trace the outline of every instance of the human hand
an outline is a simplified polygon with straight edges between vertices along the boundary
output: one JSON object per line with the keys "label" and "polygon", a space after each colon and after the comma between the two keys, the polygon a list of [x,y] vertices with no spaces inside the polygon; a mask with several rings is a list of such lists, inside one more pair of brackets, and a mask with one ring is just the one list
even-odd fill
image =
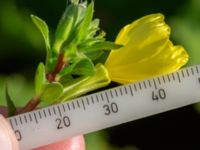
{"label": "human hand", "polygon": [[[19,144],[12,129],[6,119],[0,114],[0,149],[3,150],[19,150]],[[59,142],[45,146],[39,148],[33,149],[36,150],[85,150],[85,145],[84,141],[83,136],[78,136],[70,139]]]}

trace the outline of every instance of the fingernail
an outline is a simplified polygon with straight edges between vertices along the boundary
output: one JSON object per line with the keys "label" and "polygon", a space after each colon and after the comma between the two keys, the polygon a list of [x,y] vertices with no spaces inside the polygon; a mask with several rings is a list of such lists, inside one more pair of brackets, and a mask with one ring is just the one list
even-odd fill
{"label": "fingernail", "polygon": [[19,149],[18,144],[18,143],[14,134],[9,124],[5,118],[0,114],[0,149],[3,150],[17,150]]}

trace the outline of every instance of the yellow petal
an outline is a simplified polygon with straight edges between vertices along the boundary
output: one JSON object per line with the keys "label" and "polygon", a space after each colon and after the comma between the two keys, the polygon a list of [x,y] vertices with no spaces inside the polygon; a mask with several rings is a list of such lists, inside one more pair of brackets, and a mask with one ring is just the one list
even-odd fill
{"label": "yellow petal", "polygon": [[112,50],[109,55],[106,61],[105,65],[107,68],[110,75],[112,81],[118,82],[123,84],[133,82],[160,75],[173,72],[177,70],[182,66],[187,63],[188,59],[188,54],[182,46],[174,46],[172,42],[169,40],[170,30],[169,26],[164,22],[164,16],[161,14],[152,14],[139,19],[128,25],[123,28],[118,35],[115,42],[119,44],[125,45],[123,47],[117,50]]}

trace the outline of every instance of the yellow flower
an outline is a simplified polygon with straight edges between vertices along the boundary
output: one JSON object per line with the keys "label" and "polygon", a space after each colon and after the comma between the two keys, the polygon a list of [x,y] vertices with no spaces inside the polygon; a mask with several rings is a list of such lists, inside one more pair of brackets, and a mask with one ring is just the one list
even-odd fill
{"label": "yellow flower", "polygon": [[123,84],[133,82],[160,75],[173,72],[177,70],[182,66],[187,63],[189,57],[185,49],[181,46],[174,46],[172,42],[169,40],[170,32],[170,28],[164,21],[164,16],[161,14],[152,14],[141,18],[126,26],[121,30],[116,39],[115,43],[124,45],[123,47],[117,50],[111,50],[111,51],[106,61],[105,65],[110,75],[112,81],[118,82]]}

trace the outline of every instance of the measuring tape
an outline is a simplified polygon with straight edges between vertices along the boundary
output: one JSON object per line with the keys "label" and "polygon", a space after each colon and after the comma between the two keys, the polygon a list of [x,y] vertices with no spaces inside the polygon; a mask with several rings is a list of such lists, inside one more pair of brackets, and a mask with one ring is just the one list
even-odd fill
{"label": "measuring tape", "polygon": [[78,98],[71,101],[48,107],[12,117],[8,118],[9,121],[17,137],[20,144],[20,149],[24,150],[36,148],[40,146],[45,145],[81,134],[84,134],[110,127],[120,124],[138,119],[152,115],[198,102],[200,99],[200,65],[198,65],[179,70],[174,73],[131,84],[121,86]]}

